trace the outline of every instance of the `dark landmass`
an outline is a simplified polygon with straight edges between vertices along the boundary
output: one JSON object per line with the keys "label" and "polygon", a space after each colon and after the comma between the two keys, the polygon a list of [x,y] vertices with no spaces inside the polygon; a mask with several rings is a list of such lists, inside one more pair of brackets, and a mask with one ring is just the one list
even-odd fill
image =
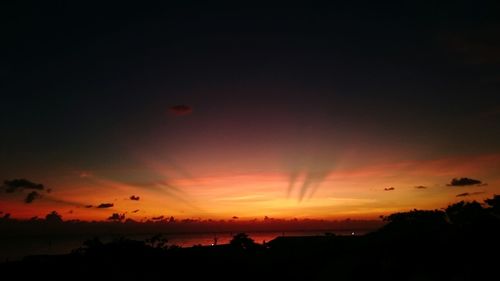
{"label": "dark landmass", "polygon": [[[52,212],[44,219],[18,220],[7,217],[0,220],[0,238],[5,237],[61,235],[91,235],[95,236],[106,235],[121,235],[125,233],[131,235],[158,233],[208,233],[231,232],[283,232],[306,231],[347,231],[368,232],[378,229],[386,223],[382,221],[372,220],[344,220],[294,219],[290,220],[269,218],[261,220],[202,220],[188,219],[178,220],[172,217],[164,218],[157,220],[149,220],[145,222],[138,222],[130,219],[126,220],[95,221],[91,222],[74,220],[64,221],[56,212]],[[116,217],[120,217],[119,213]]]}
{"label": "dark landmass", "polygon": [[97,239],[86,241],[82,247],[67,255],[47,256],[31,256],[17,262],[7,262],[0,264],[0,270],[9,276],[24,278],[46,278],[124,280],[166,280],[170,279],[195,280],[367,280],[490,280],[495,277],[500,247],[500,195],[481,203],[475,202],[462,202],[449,206],[444,210],[417,210],[393,214],[383,218],[386,223],[381,229],[363,236],[338,236],[332,233],[310,237],[279,237],[264,244],[257,244],[244,233],[236,234],[230,244],[181,248],[171,245],[160,234],[145,241],[119,239],[105,244]]}

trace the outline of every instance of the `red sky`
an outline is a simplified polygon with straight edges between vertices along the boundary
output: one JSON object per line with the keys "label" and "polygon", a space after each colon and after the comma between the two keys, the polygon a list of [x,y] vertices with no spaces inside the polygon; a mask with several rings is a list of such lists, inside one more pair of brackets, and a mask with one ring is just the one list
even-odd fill
{"label": "red sky", "polygon": [[[265,216],[284,218],[376,218],[380,215],[415,208],[441,208],[459,200],[480,200],[500,192],[500,170],[499,18],[494,9],[481,5],[460,5],[429,8],[422,4],[395,13],[379,5],[339,5],[333,0],[322,8],[305,5],[263,9],[242,7],[186,6],[121,5],[122,12],[116,14],[116,5],[100,5],[98,10],[90,4],[38,5],[32,8],[14,5],[6,22],[4,54],[0,73],[3,79],[0,118],[0,181],[7,181],[0,192],[0,212],[19,218],[42,216],[55,209],[66,219],[105,219],[115,212],[137,220],[163,215],[184,218],[261,218]],[[45,186],[44,190],[22,187],[7,193],[9,180],[22,179]],[[467,178],[462,185],[448,186],[454,178]],[[95,208],[102,203],[113,203],[113,208]],[[141,200],[129,200],[131,195],[139,196]]]}

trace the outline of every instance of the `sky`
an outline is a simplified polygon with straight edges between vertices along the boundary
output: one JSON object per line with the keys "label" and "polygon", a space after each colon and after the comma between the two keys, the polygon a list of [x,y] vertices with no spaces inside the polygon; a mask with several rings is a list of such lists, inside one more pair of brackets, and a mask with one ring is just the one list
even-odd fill
{"label": "sky", "polygon": [[42,217],[55,209],[64,219],[105,220],[113,213],[125,214],[129,219],[142,220],[160,215],[202,219],[257,218],[376,219],[381,215],[417,208],[436,209],[461,200],[482,200],[500,192],[500,6],[494,1],[441,1],[429,4],[420,1],[400,3],[335,3],[297,6],[219,5],[184,1],[180,4],[95,4],[73,1],[66,3],[2,3],[1,27],[2,35],[0,74],[0,118],[0,211],[16,218]]}

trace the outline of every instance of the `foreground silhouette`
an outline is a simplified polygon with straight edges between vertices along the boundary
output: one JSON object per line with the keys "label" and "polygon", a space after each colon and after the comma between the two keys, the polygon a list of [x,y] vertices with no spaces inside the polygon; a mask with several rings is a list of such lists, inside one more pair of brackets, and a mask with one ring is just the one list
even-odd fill
{"label": "foreground silhouette", "polygon": [[104,244],[98,239],[86,241],[82,247],[67,255],[26,257],[23,261],[0,263],[0,270],[7,276],[26,278],[46,278],[124,280],[161,280],[182,278],[188,280],[195,278],[206,280],[252,280],[260,279],[291,280],[479,280],[496,276],[497,256],[500,249],[500,195],[485,201],[484,206],[477,202],[460,202],[441,210],[417,210],[393,214],[382,218],[388,223],[378,231],[362,236],[339,236],[329,233],[323,236],[299,237],[279,237],[262,245],[256,243],[244,233],[237,234],[229,244],[212,246],[197,246],[189,248],[181,248],[171,245],[160,234],[145,241],[120,239]]}

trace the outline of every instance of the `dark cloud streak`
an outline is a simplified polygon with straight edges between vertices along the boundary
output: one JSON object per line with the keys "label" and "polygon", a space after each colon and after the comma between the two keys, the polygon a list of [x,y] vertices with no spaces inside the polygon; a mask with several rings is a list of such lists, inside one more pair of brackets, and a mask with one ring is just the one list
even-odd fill
{"label": "dark cloud streak", "polygon": [[458,197],[464,197],[478,195],[486,193],[484,192],[471,192],[473,193],[465,192],[467,193],[462,193],[455,196]]}
{"label": "dark cloud streak", "polygon": [[299,195],[299,202],[302,201],[307,192],[310,190],[309,197],[310,199],[314,194],[318,188],[328,175],[330,171],[317,171],[316,172],[310,171],[306,174],[306,177],[301,187]]}
{"label": "dark cloud streak", "polygon": [[36,191],[33,191],[29,193],[26,197],[24,201],[25,203],[29,204],[33,202],[33,201],[42,197],[41,194]]}
{"label": "dark cloud streak", "polygon": [[446,185],[451,186],[466,186],[479,185],[483,185],[482,181],[470,178],[464,177],[460,178],[453,178],[449,184]]}
{"label": "dark cloud streak", "polygon": [[5,180],[4,183],[5,192],[10,193],[12,193],[16,191],[21,191],[25,189],[45,190],[44,189],[44,185],[42,184],[38,184],[25,179],[15,179],[11,180]]}
{"label": "dark cloud streak", "polygon": [[110,208],[114,206],[114,204],[112,203],[102,203],[95,208]]}

